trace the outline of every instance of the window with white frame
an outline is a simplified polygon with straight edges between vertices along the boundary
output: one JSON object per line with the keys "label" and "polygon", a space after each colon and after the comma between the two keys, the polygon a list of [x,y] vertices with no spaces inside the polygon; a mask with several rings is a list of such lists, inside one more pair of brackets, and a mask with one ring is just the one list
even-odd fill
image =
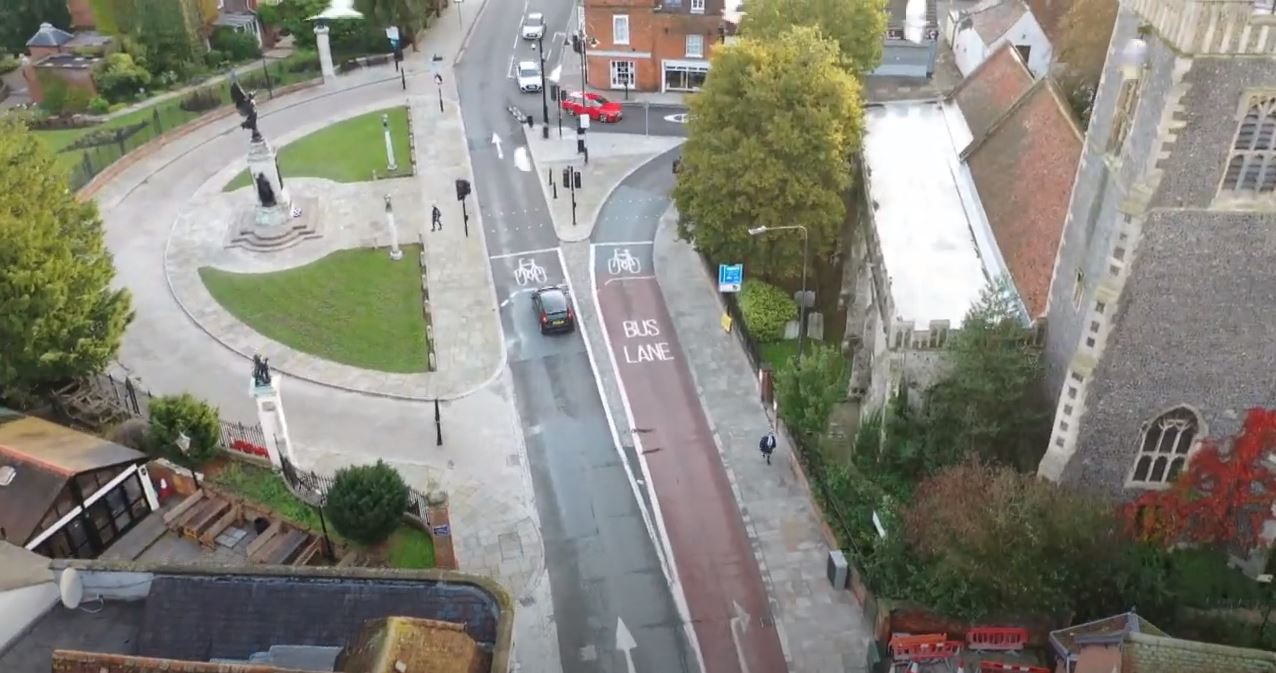
{"label": "window with white frame", "polygon": [[1252,5],[1254,14],[1259,15],[1266,15],[1271,16],[1276,15],[1276,0],[1253,0]]}
{"label": "window with white frame", "polygon": [[1142,432],[1139,453],[1129,480],[1133,485],[1158,486],[1173,482],[1186,467],[1195,441],[1200,430],[1200,424],[1196,413],[1185,407],[1178,407],[1161,415],[1145,425]]}
{"label": "window with white frame", "polygon": [[611,88],[616,89],[634,89],[636,80],[636,64],[634,61],[612,60],[610,64]]}
{"label": "window with white frame", "polygon": [[1233,146],[1223,179],[1223,190],[1255,196],[1276,192],[1276,92],[1249,96],[1238,126]]}
{"label": "window with white frame", "polygon": [[686,46],[685,55],[689,58],[704,58],[704,35],[695,34],[686,36]]}
{"label": "window with white frame", "polygon": [[1075,309],[1079,310],[1083,301],[1085,289],[1085,282],[1084,273],[1080,268],[1076,272],[1073,297],[1072,301]]}
{"label": "window with white frame", "polygon": [[705,0],[691,0],[690,9],[692,13],[703,14],[705,11]]}
{"label": "window with white frame", "polygon": [[629,44],[630,38],[630,24],[628,15],[614,15],[612,18],[612,43],[618,45],[625,45]]}

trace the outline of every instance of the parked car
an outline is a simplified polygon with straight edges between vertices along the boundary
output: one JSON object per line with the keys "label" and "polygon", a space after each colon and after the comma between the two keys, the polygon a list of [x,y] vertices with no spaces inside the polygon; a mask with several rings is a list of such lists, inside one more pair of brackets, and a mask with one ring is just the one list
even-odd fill
{"label": "parked car", "polygon": [[519,88],[523,93],[537,92],[541,91],[542,85],[541,72],[538,63],[534,61],[519,61],[517,65],[516,75]]}
{"label": "parked car", "polygon": [[533,293],[532,299],[539,325],[542,334],[569,332],[573,331],[575,326],[574,312],[567,294],[560,286],[541,287]]}
{"label": "parked car", "polygon": [[623,115],[622,105],[595,93],[570,92],[561,102],[562,109],[569,114],[574,115],[586,114],[591,120],[606,123],[614,123],[620,121]]}
{"label": "parked car", "polygon": [[542,38],[545,32],[544,13],[536,12],[532,12],[527,15],[521,29],[521,35],[523,39],[530,40],[536,40]]}

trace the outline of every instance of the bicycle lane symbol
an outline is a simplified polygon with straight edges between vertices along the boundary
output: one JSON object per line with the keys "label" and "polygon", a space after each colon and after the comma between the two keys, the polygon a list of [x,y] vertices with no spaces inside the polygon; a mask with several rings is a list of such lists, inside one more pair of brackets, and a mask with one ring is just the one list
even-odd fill
{"label": "bicycle lane symbol", "polygon": [[641,272],[641,264],[639,259],[631,254],[628,248],[614,248],[612,257],[608,261],[608,270],[609,274],[614,276],[624,274],[637,274]]}
{"label": "bicycle lane symbol", "polygon": [[514,271],[514,279],[519,286],[526,286],[532,283],[539,285],[544,285],[547,281],[547,273],[545,268],[536,263],[533,258],[518,258],[517,267]]}

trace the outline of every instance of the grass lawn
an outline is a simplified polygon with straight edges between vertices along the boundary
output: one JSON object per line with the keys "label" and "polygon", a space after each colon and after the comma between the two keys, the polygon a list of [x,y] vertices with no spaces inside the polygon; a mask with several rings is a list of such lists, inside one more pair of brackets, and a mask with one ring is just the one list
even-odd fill
{"label": "grass lawn", "polygon": [[338,251],[308,265],[287,270],[261,274],[238,274],[207,267],[198,270],[211,295],[231,314],[265,336],[306,353],[348,365],[385,372],[412,373],[428,371],[426,326],[422,311],[423,296],[416,256],[421,248],[417,245],[404,246],[404,259],[391,262],[385,249],[355,249]]}
{"label": "grass lawn", "polygon": [[[321,531],[321,523],[315,509],[294,496],[281,478],[269,470],[232,460],[214,476],[209,477],[208,481],[212,486],[240,496],[270,510],[279,518],[314,531]],[[394,568],[418,569],[435,567],[434,550],[431,538],[423,531],[403,523],[385,543],[388,564]],[[329,527],[329,535],[337,542],[348,546],[363,547],[346,539]]]}
{"label": "grass lawn", "polygon": [[[124,149],[131,151],[161,132],[166,132],[212,111],[185,111],[179,105],[188,93],[179,95],[114,118],[102,124],[85,128],[38,131],[34,132],[56,153],[57,166],[70,170],[81,163],[85,154],[92,152],[91,159],[98,171],[121,156],[117,145],[61,152],[68,146],[87,133],[99,130],[118,128],[153,120],[158,112],[160,123],[159,129],[143,129],[126,141]],[[278,64],[272,64],[270,71],[272,86],[276,88],[314,78],[318,75],[317,71],[290,72]],[[224,81],[208,85],[213,87],[224,105],[230,103],[229,84]],[[238,74],[241,80],[260,75],[261,68]],[[259,103],[269,98],[263,90],[258,96]]]}
{"label": "grass lawn", "polygon": [[386,542],[387,560],[391,567],[403,569],[421,569],[432,568],[435,564],[433,541],[426,532],[411,526],[404,525],[394,532]]}
{"label": "grass lawn", "polygon": [[[406,108],[397,106],[354,117],[312,133],[282,147],[278,152],[280,169],[285,177],[308,177],[323,178],[339,182],[353,182],[370,181],[374,171],[382,175],[387,174],[384,138],[381,116],[386,113],[389,117],[396,161],[402,171],[410,164]],[[251,185],[246,169],[225,186],[224,191],[230,191]]]}

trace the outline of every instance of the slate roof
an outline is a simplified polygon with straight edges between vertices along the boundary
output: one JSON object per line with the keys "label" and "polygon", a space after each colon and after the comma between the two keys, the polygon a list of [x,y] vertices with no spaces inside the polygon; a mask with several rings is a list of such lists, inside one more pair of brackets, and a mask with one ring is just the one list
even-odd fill
{"label": "slate roof", "polygon": [[25,43],[29,47],[59,47],[69,42],[74,38],[74,34],[58,28],[47,22],[41,24],[37,32]]}
{"label": "slate roof", "polygon": [[1276,673],[1276,653],[1267,651],[1191,641],[1140,633],[1127,634],[1122,650],[1120,673]]}
{"label": "slate roof", "polygon": [[991,0],[971,9],[969,15],[973,28],[985,44],[991,44],[1001,37],[1025,14],[1029,11],[1027,6],[1020,0]]}
{"label": "slate roof", "polygon": [[1005,43],[990,55],[953,90],[951,98],[959,107],[974,138],[978,139],[1032,86],[1033,78],[1016,50],[1009,43]]}
{"label": "slate roof", "polygon": [[48,566],[48,559],[18,546],[0,540],[0,592],[53,582],[53,575]]}
{"label": "slate roof", "polygon": [[1043,316],[1046,311],[1057,251],[1067,216],[1074,177],[1083,148],[1083,134],[1071,116],[1066,101],[1050,79],[1039,80],[982,138],[977,137],[964,154],[999,249],[1031,320]]}

